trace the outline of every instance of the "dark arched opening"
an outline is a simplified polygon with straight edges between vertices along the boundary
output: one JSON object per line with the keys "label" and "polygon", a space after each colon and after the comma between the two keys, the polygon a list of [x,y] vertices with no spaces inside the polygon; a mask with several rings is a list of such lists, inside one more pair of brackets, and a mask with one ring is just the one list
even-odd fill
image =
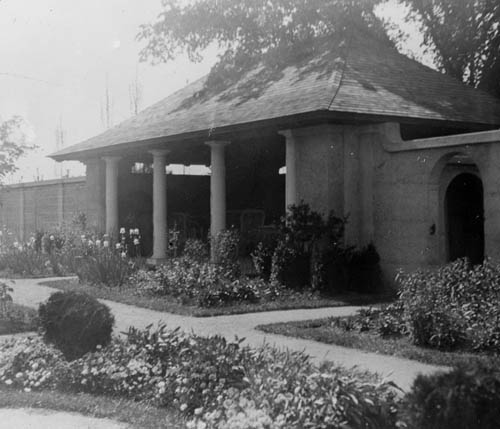
{"label": "dark arched opening", "polygon": [[455,177],[448,186],[445,199],[447,226],[448,256],[449,260],[452,261],[462,257],[467,257],[474,264],[478,264],[482,262],[484,258],[484,218],[483,195],[483,188],[481,179],[476,175],[469,173],[462,173]]}

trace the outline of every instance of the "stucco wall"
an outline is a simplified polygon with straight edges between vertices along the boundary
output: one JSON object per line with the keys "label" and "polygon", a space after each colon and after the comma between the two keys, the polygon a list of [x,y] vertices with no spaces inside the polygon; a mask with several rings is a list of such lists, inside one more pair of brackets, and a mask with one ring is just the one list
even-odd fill
{"label": "stucco wall", "polygon": [[290,130],[290,137],[296,141],[296,170],[297,180],[296,185],[297,201],[305,201],[315,210],[326,215],[332,210],[337,214],[344,214],[344,143],[343,128],[339,126],[323,125]]}
{"label": "stucco wall", "polygon": [[[374,175],[374,216],[373,221],[374,241],[381,256],[385,272],[391,278],[398,269],[411,270],[417,267],[434,266],[447,262],[446,221],[444,213],[444,202],[446,190],[451,180],[459,174],[473,171],[482,179],[484,192],[485,228],[485,255],[495,258],[499,258],[500,232],[500,196],[499,192],[500,178],[498,167],[500,160],[500,142],[487,142],[475,141],[471,144],[429,147],[413,150],[389,151],[388,141],[393,137],[387,134],[384,127],[380,127],[379,132],[372,134],[375,154],[373,167]],[[446,163],[457,154],[467,155],[474,162],[477,170],[468,165],[449,167]],[[454,137],[450,137],[447,141],[452,142]]]}
{"label": "stucco wall", "polygon": [[85,211],[85,177],[27,183],[3,187],[0,191],[0,207],[2,224],[20,240],[27,239],[30,234],[36,231],[47,231],[65,223],[69,223],[77,213]]}
{"label": "stucco wall", "polygon": [[[391,282],[399,269],[408,271],[419,267],[434,266],[447,262],[446,227],[444,212],[444,200],[447,186],[456,175],[470,171],[470,166],[450,168],[447,163],[455,154],[464,154],[471,158],[477,167],[474,171],[482,180],[484,192],[485,254],[500,259],[500,141],[492,141],[491,136],[482,141],[480,134],[469,141],[452,137],[446,138],[443,144],[437,138],[434,144],[407,143],[400,140],[398,149],[394,145],[394,126],[400,131],[396,123],[366,126],[339,125],[327,125],[291,130],[290,137],[297,141],[297,190],[298,200],[304,200],[314,209],[326,214],[330,211],[347,216],[346,239],[348,244],[363,246],[372,241],[380,254],[382,268],[387,281]],[[413,145],[413,150],[406,150]]]}

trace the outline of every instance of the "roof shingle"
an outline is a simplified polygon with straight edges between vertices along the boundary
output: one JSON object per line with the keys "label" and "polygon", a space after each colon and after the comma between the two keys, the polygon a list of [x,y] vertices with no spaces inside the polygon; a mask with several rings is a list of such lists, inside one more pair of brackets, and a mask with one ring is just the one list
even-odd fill
{"label": "roof shingle", "polygon": [[424,121],[433,120],[471,124],[500,125],[500,100],[429,68],[376,41],[354,37],[344,58],[335,49],[313,56],[309,61],[291,65],[282,70],[270,74],[262,67],[250,71],[237,82],[216,94],[204,92],[205,77],[178,91],[127,120],[101,134],[51,155],[56,159],[79,159],[85,152],[107,149],[117,145],[165,137],[180,136],[189,133],[319,111],[368,114],[379,117],[382,122],[385,117],[410,118]]}

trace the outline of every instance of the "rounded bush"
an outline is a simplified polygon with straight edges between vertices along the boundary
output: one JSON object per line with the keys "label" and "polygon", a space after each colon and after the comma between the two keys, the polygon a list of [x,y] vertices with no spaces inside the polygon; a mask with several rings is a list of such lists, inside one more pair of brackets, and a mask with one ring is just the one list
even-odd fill
{"label": "rounded bush", "polygon": [[104,346],[110,343],[114,319],[108,307],[89,295],[77,292],[56,292],[44,303],[40,304],[38,312],[40,324],[45,341],[54,345],[60,350],[68,360],[76,359],[88,352],[95,351],[98,345]]}
{"label": "rounded bush", "polygon": [[473,429],[477,428],[488,429],[500,428],[500,374],[497,368],[479,365],[475,366],[456,368],[449,372],[417,377],[410,392],[406,397],[404,410],[409,429]]}

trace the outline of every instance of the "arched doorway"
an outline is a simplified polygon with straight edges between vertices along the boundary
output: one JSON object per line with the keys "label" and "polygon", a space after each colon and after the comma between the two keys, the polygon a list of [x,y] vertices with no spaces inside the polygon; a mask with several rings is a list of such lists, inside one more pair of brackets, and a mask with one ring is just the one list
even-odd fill
{"label": "arched doorway", "polygon": [[448,258],[450,262],[462,257],[467,257],[474,265],[482,262],[484,258],[484,218],[483,195],[483,188],[481,179],[477,175],[470,173],[461,173],[454,178],[447,187],[445,199],[445,203],[447,230]]}

